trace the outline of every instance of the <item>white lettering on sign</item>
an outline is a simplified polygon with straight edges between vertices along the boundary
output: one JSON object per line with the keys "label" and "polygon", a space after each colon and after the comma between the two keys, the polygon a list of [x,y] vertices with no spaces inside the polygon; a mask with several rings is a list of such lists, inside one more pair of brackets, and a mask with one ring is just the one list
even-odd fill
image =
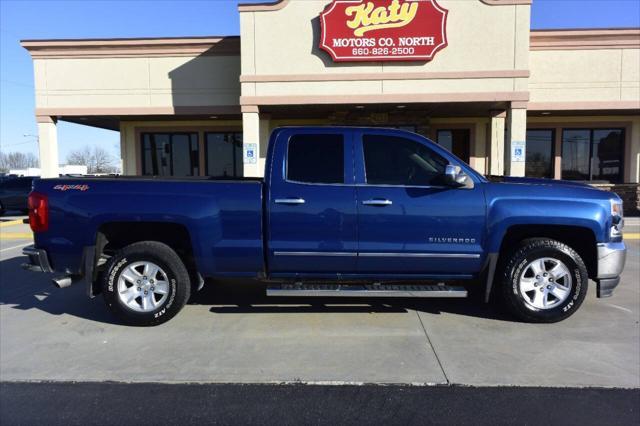
{"label": "white lettering on sign", "polygon": [[399,43],[401,47],[406,46],[435,46],[435,37],[399,37]]}

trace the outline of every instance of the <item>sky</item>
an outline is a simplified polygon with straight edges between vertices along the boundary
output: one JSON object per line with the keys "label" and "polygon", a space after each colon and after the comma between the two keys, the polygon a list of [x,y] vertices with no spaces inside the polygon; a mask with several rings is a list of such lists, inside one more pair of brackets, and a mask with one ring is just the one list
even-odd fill
{"label": "sky", "polygon": [[[34,114],[34,93],[32,61],[27,51],[18,44],[20,39],[89,38],[150,37],[228,35],[239,35],[238,0],[73,0],[69,1],[47,0],[36,1],[20,0],[0,0],[0,151],[5,152],[17,151],[37,153],[36,125]],[[534,0],[532,8],[532,29],[640,27],[640,0]],[[87,145],[98,145],[108,150],[115,158],[119,157],[119,133],[75,124],[58,122],[59,157],[62,164],[69,152]],[[260,0],[243,0],[243,4]]]}

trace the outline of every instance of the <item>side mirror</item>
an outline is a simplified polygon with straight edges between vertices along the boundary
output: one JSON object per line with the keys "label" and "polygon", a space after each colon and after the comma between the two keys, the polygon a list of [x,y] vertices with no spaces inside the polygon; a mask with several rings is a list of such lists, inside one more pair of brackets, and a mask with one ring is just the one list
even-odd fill
{"label": "side mirror", "polygon": [[470,181],[467,175],[462,171],[460,167],[450,164],[446,166],[444,174],[444,183],[449,186],[456,187],[460,187],[467,186]]}

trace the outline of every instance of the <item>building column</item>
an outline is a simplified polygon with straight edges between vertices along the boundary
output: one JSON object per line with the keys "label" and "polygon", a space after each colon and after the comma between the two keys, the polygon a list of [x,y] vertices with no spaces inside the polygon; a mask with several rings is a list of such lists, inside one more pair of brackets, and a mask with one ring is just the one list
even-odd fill
{"label": "building column", "polygon": [[53,117],[45,116],[37,116],[38,137],[39,149],[39,163],[41,171],[41,177],[46,178],[50,178],[59,177],[58,162],[58,151],[57,132],[56,121]]}
{"label": "building column", "polygon": [[507,168],[506,172],[511,176],[521,177],[525,176],[526,145],[527,112],[526,103],[512,102],[511,106],[507,113],[507,141],[508,151],[506,164]]}
{"label": "building column", "polygon": [[492,111],[491,115],[490,132],[490,150],[489,155],[490,159],[489,174],[491,175],[500,176],[504,175],[504,167],[505,153],[504,149],[505,145],[505,127],[506,111]]}
{"label": "building column", "polygon": [[265,160],[270,128],[270,117],[264,114],[260,114],[257,106],[243,106],[242,110],[243,124],[243,151],[244,173],[244,177],[264,177]]}

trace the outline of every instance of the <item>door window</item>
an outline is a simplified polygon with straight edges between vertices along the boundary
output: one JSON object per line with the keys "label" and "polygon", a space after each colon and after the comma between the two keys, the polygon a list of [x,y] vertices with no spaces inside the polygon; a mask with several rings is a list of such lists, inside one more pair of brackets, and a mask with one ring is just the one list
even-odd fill
{"label": "door window", "polygon": [[206,175],[214,177],[243,177],[242,144],[242,133],[205,133],[205,139],[206,143],[205,147],[206,157]]}
{"label": "door window", "polygon": [[553,178],[553,156],[554,134],[554,130],[528,130],[526,134],[526,153],[525,174],[527,177],[546,178]]}
{"label": "door window", "polygon": [[415,141],[400,137],[383,135],[364,135],[363,143],[366,177],[367,184],[376,185],[425,186],[436,184],[444,173],[448,161],[425,146]]}
{"label": "door window", "polygon": [[165,176],[196,176],[199,174],[198,137],[197,133],[143,133],[142,138],[142,175]]}
{"label": "door window", "polygon": [[344,137],[339,134],[300,134],[290,137],[287,155],[287,180],[296,182],[324,184],[339,184],[344,183]]}

